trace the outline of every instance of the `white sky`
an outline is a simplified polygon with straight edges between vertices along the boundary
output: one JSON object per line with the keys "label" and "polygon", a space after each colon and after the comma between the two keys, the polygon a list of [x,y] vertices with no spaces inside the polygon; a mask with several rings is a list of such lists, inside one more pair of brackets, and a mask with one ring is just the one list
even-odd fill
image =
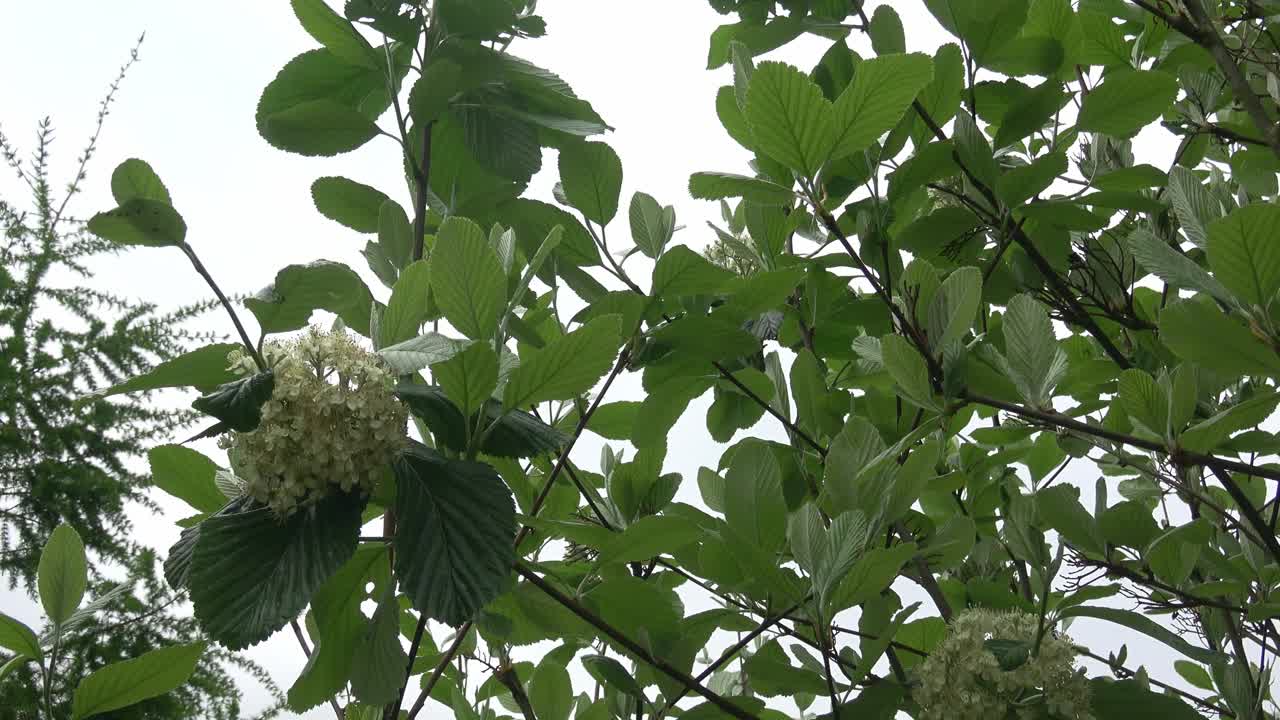
{"label": "white sky", "polygon": [[[323,258],[345,262],[362,273],[375,293],[386,294],[357,254],[367,239],[320,216],[310,201],[310,182],[323,175],[342,175],[375,186],[409,206],[396,144],[384,138],[338,158],[305,158],[275,150],[257,135],[253,117],[260,91],[290,58],[317,45],[297,24],[287,1],[235,0],[217,3],[162,0],[27,2],[0,0],[0,68],[6,83],[0,94],[0,127],[18,146],[30,150],[37,119],[51,115],[58,130],[53,177],[67,179],[92,127],[96,105],[140,32],[147,32],[140,59],[123,84],[74,214],[84,217],[113,205],[107,188],[111,169],[128,157],[143,157],[159,172],[189,227],[189,240],[227,293],[252,293],[269,283],[281,266]],[[728,68],[705,71],[708,37],[716,25],[733,20],[716,14],[704,0],[541,0],[539,10],[549,24],[548,38],[515,43],[511,51],[560,74],[617,130],[606,137],[624,163],[624,188],[614,236],[628,236],[625,207],[634,191],[642,190],[675,207],[683,229],[675,241],[702,248],[711,238],[704,221],[718,218],[717,206],[688,198],[688,175],[699,170],[745,171],[748,155],[721,129],[713,108],[716,89],[732,81]],[[95,283],[169,307],[209,296],[179,252],[138,248],[97,264]],[[668,469],[685,473],[680,499],[698,504],[696,467],[715,464],[723,447],[710,440],[703,421],[709,397],[692,406],[670,435]],[[1081,622],[1072,633],[1102,655],[1128,641],[1131,667],[1147,662],[1154,676],[1173,682],[1172,660],[1165,647],[1106,626]],[[285,632],[249,651],[286,689],[304,663],[293,638]],[[893,1],[906,26],[908,50],[931,52],[947,38],[917,0]],[[161,498],[167,517],[137,516],[138,539],[163,550],[178,536],[172,520],[191,514],[180,503]],[[809,37],[784,49],[782,59],[810,68],[829,43]],[[556,176],[551,154],[528,196],[548,201]],[[34,624],[39,613],[27,599],[0,593],[4,609]],[[574,453],[585,467],[598,468],[599,441],[588,433]],[[638,376],[621,380],[609,400],[635,399],[639,393]],[[1070,472],[1089,506],[1095,472]],[[248,682],[244,707],[249,713],[263,705],[266,696]],[[9,174],[0,173],[0,192],[15,200],[23,190]],[[433,702],[422,717],[443,718],[451,714]],[[766,420],[753,430],[780,437],[776,423]],[[221,314],[210,316],[208,325],[231,335]],[[850,45],[868,55],[871,49],[859,36]],[[903,597],[923,595],[899,581]],[[325,706],[304,717],[332,717]],[[628,266],[636,277],[647,278],[648,269]]]}

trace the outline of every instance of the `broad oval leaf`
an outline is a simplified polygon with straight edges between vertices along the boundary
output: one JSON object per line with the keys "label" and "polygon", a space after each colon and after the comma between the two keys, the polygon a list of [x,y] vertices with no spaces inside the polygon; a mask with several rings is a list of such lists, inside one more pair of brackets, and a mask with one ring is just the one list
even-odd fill
{"label": "broad oval leaf", "polygon": [[208,634],[230,649],[242,649],[262,641],[293,619],[307,606],[316,590],[351,557],[356,547],[363,503],[355,496],[334,495],[301,509],[283,521],[270,510],[247,499],[234,500],[225,510],[200,523],[191,552],[188,585],[196,619]]}
{"label": "broad oval leaf", "polygon": [[513,545],[516,528],[514,504],[509,490],[491,467],[479,463],[450,460],[414,441],[393,464],[397,480],[396,512],[400,520],[396,540],[406,550],[396,554],[395,571],[405,593],[417,609],[432,618],[454,626],[461,625],[500,593],[507,583],[515,557]]}
{"label": "broad oval leaf", "polygon": [[1078,128],[1083,131],[1104,133],[1117,137],[1126,137],[1155,121],[1170,108],[1179,91],[1177,80],[1170,74],[1158,71],[1122,69],[1112,72],[1084,98],[1078,120]]}
{"label": "broad oval leaf", "polygon": [[55,528],[44,548],[39,560],[37,584],[42,605],[49,620],[56,626],[67,620],[80,605],[87,587],[88,571],[84,545],[78,533],[69,525],[62,523]]}
{"label": "broad oval leaf", "polygon": [[802,72],[794,67],[779,62],[763,62],[752,74],[747,94],[745,115],[758,150],[811,179],[830,154],[835,140],[831,103],[824,98],[819,87]]}

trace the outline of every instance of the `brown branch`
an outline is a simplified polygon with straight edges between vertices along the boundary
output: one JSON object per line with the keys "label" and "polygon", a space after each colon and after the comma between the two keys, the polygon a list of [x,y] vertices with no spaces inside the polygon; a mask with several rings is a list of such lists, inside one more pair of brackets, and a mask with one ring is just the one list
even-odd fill
{"label": "brown branch", "polygon": [[516,572],[564,607],[591,625],[635,656],[682,685],[687,689],[701,696],[726,713],[740,720],[759,720],[756,716],[707,688],[687,673],[654,656],[645,648],[615,628],[577,601],[563,593],[545,580],[520,560],[516,565]]}
{"label": "brown branch", "polygon": [[769,414],[783,424],[787,430],[803,440],[821,456],[825,457],[828,449],[824,447],[778,411],[770,404],[762,399],[748,387],[740,381],[718,361],[713,361],[713,365],[720,373],[722,377],[732,384],[740,391],[758,404]]}
{"label": "brown branch", "polygon": [[1240,68],[1235,62],[1200,0],[1185,0],[1184,4],[1194,23],[1195,33],[1187,36],[1209,52],[1231,86],[1236,99],[1240,102],[1267,144],[1280,159],[1280,125],[1270,118]]}
{"label": "brown branch", "polygon": [[444,671],[460,649],[472,627],[472,623],[467,622],[457,630],[454,641],[442,656],[423,686],[423,690],[410,710],[408,716],[409,720],[414,720],[423,708],[434,687],[442,676]]}
{"label": "brown branch", "polygon": [[533,707],[513,667],[509,665],[504,665],[494,674],[494,678],[511,692],[512,698],[520,709],[525,720],[537,720]]}

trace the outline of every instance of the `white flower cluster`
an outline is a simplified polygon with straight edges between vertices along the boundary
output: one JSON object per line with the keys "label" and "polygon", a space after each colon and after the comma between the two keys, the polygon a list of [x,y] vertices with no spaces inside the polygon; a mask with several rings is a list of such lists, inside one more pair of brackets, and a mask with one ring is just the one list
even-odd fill
{"label": "white flower cluster", "polygon": [[[393,376],[374,355],[357,345],[345,331],[323,332],[313,328],[290,343],[272,343],[262,350],[274,372],[273,396],[261,407],[262,421],[255,431],[225,435],[220,443],[236,457],[248,494],[284,518],[300,508],[317,502],[337,490],[370,492],[382,471],[405,442],[406,410],[392,393]],[[232,370],[245,375],[257,372],[252,359],[235,350],[228,357]]]}
{"label": "white flower cluster", "polygon": [[1068,638],[1047,633],[1041,642],[1038,654],[1013,669],[1005,670],[986,642],[992,640],[1025,642],[1028,650],[1034,645],[1038,624],[1036,616],[1021,612],[1000,612],[975,608],[959,614],[950,625],[946,639],[931,653],[918,670],[919,686],[912,694],[922,710],[920,720],[1028,720],[1047,716],[1059,720],[1091,720],[1088,680],[1074,666],[1075,652]]}

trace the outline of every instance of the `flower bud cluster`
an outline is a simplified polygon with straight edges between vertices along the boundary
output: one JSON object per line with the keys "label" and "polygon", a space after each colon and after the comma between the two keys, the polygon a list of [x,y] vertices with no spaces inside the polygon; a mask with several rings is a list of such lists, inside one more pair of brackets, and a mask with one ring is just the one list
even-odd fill
{"label": "flower bud cluster", "polygon": [[912,694],[922,711],[921,720],[1029,720],[1048,716],[1060,720],[1092,720],[1088,681],[1074,666],[1075,652],[1068,638],[1047,632],[1041,641],[1038,653],[1016,667],[1006,671],[986,643],[990,640],[1023,642],[1028,650],[1034,646],[1038,628],[1037,616],[1022,612],[1001,612],[975,608],[960,614],[950,624],[947,637],[918,668],[919,687]]}
{"label": "flower bud cluster", "polygon": [[[268,344],[262,352],[274,372],[273,396],[261,407],[261,423],[254,431],[223,436],[222,443],[238,461],[247,493],[283,518],[338,491],[370,492],[383,470],[405,442],[406,410],[392,393],[393,376],[376,356],[357,345],[345,331],[323,332],[313,328],[291,342]],[[228,358],[233,371],[246,375],[258,370],[242,351],[233,351]]]}

